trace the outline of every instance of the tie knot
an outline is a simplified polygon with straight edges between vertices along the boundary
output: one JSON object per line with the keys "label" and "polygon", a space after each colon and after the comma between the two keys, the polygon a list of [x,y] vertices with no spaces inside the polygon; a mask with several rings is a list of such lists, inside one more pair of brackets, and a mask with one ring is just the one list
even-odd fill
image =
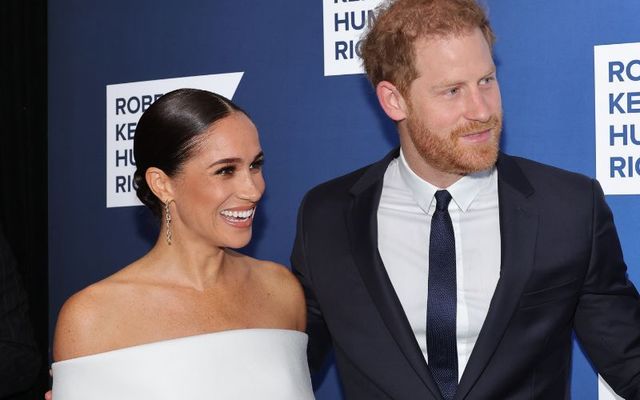
{"label": "tie knot", "polygon": [[446,190],[439,190],[435,193],[436,203],[436,209],[442,211],[446,211],[448,208],[449,202],[451,201],[452,197],[448,191]]}

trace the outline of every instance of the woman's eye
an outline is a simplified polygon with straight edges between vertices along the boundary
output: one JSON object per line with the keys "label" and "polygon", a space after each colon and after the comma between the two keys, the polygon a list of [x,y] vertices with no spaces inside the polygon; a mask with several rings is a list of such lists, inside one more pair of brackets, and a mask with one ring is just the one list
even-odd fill
{"label": "woman's eye", "polygon": [[255,169],[257,170],[262,169],[262,168],[264,164],[264,159],[262,158],[257,160],[256,160],[250,165],[250,169]]}
{"label": "woman's eye", "polygon": [[235,171],[235,167],[233,166],[229,166],[218,169],[215,173],[217,175],[229,175],[234,173]]}

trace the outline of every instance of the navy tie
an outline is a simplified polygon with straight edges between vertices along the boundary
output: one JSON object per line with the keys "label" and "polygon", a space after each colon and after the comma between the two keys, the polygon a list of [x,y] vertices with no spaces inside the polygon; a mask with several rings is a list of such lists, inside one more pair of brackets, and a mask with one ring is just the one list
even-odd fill
{"label": "navy tie", "polygon": [[427,313],[427,321],[426,325],[428,362],[430,369],[444,399],[448,400],[453,399],[456,391],[458,379],[458,369],[456,335],[456,271],[455,242],[453,228],[448,209],[451,196],[447,190],[440,190],[435,193],[436,203],[436,209],[432,217],[429,250],[429,267]]}

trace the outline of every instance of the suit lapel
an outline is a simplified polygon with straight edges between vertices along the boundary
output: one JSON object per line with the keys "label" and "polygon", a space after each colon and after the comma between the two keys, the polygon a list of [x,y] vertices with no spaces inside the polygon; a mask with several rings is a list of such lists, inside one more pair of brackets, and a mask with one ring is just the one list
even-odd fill
{"label": "suit lapel", "polygon": [[[508,156],[501,153],[498,162],[501,251],[501,264],[500,277],[486,318],[460,382],[455,399],[462,399],[466,397],[488,364],[500,342],[510,320],[518,305],[520,297],[532,269],[538,222],[537,212],[529,203],[528,198],[535,192],[517,164]],[[384,174],[389,162],[399,154],[397,148],[379,162],[369,167],[351,190],[353,198],[347,219],[353,255],[362,278],[381,316],[403,354],[418,375],[437,398],[441,396],[430,372],[377,250],[377,210],[381,194]]]}
{"label": "suit lapel", "polygon": [[528,197],[533,194],[533,189],[516,163],[508,156],[501,154],[498,161],[498,183],[500,216],[501,258],[500,276],[488,313],[460,382],[455,399],[465,398],[488,364],[501,340],[510,320],[518,305],[520,297],[532,268],[538,224],[538,214],[529,204]]}
{"label": "suit lapel", "polygon": [[398,156],[397,148],[381,161],[368,168],[366,172],[353,187],[351,191],[353,198],[349,214],[347,216],[352,252],[360,274],[375,305],[396,343],[418,376],[433,393],[436,398],[441,397],[426,363],[412,330],[389,278],[378,251],[377,240],[377,211],[380,199],[384,174],[389,163],[392,159]]}

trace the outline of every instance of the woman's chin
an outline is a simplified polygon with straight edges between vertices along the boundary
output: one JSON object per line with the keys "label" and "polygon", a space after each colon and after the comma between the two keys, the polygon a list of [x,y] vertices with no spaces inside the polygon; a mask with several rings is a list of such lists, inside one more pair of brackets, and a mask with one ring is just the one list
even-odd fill
{"label": "woman's chin", "polygon": [[250,232],[247,238],[239,238],[229,239],[225,245],[224,247],[231,249],[240,249],[246,246],[250,243],[251,236]]}

